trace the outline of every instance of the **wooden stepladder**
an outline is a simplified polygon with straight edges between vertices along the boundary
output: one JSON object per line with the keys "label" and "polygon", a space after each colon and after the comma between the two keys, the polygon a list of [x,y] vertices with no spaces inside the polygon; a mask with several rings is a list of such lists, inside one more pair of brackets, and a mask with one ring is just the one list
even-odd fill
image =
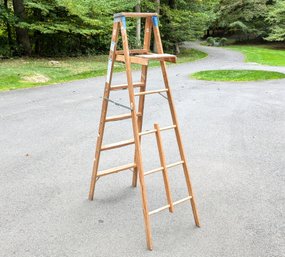
{"label": "wooden stepladder", "polygon": [[[107,77],[106,81],[100,122],[94,162],[89,195],[89,200],[93,200],[96,181],[101,177],[129,169],[133,169],[133,174],[132,185],[136,188],[138,176],[140,185],[147,243],[148,249],[152,250],[153,247],[150,224],[150,215],[154,214],[168,208],[170,212],[174,212],[174,206],[185,201],[190,201],[196,226],[200,226],[196,205],[193,192],[185,153],[184,151],[171,91],[168,80],[165,62],[176,62],[176,56],[168,54],[164,54],[158,25],[158,15],[155,13],[120,13],[114,15],[114,20],[112,38],[109,56]],[[159,93],[167,93],[167,98],[172,118],[173,124],[167,127],[160,128],[158,124],[154,124],[153,130],[142,131],[143,118],[145,95]],[[149,211],[146,192],[146,187],[144,177],[153,173],[162,171],[168,204],[153,211]],[[134,162],[129,164],[98,172],[100,153],[107,150],[123,147],[134,143],[135,147]],[[103,145],[103,137],[106,122],[111,122],[126,119],[132,119],[133,139],[111,144]],[[155,134],[160,158],[161,167],[145,172],[144,173],[142,162],[141,141],[141,137],[151,133]],[[126,17],[131,17],[136,18],[141,17],[146,19],[143,48],[139,49],[130,50],[128,44],[128,40],[126,28]],[[170,189],[168,175],[168,169],[178,165],[182,165],[187,186],[188,192],[188,196],[182,199],[173,202]],[[107,111],[110,92],[116,90],[121,90],[126,88],[128,91],[130,106],[128,108],[130,113],[114,116],[107,117]],[[174,129],[181,159],[181,161],[167,165],[162,145],[161,136],[161,131]],[[159,60],[165,85],[165,89],[146,91],[146,87],[147,73],[149,60]],[[127,84],[115,85],[111,86],[114,63],[115,61],[124,62],[126,68]],[[132,82],[131,63],[142,64],[141,79],[139,82]],[[152,28],[157,49],[157,53],[150,53],[150,45]],[[123,50],[117,50],[117,46],[119,31],[121,32]],[[135,96],[139,97],[138,107],[136,107]],[[139,88],[139,92],[135,92],[134,88]]]}

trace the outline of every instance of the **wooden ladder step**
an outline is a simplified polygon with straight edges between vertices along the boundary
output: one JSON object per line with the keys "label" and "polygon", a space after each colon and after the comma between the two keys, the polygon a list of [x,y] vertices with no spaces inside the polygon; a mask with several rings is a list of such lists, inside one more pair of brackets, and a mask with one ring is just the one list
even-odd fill
{"label": "wooden ladder step", "polygon": [[[130,62],[135,64],[144,65],[144,66],[148,65],[148,59],[143,58],[136,56],[129,56],[129,58]],[[125,64],[125,56],[123,55],[116,55],[116,59],[115,60],[119,62],[124,62]]]}
{"label": "wooden ladder step", "polygon": [[[163,169],[163,167],[158,167],[160,168],[153,169],[144,173],[144,176],[146,176],[156,172],[164,170]],[[170,168],[180,165],[184,163],[184,161],[178,161],[180,162],[171,163],[173,164],[166,165],[166,168]]]}
{"label": "wooden ladder step", "polygon": [[109,150],[113,149],[118,148],[132,144],[134,144],[134,139],[129,139],[131,140],[120,141],[120,142],[104,145],[101,147],[101,151]]}
{"label": "wooden ladder step", "polygon": [[136,56],[141,58],[144,59],[150,60],[165,61],[169,62],[176,63],[177,59],[178,58],[174,55],[165,53],[163,54],[151,53],[147,53],[149,54],[144,54],[136,55]]}
{"label": "wooden ladder step", "polygon": [[[109,122],[122,120],[131,118],[132,117],[131,113],[127,114],[124,114],[113,116],[106,117],[105,122]],[[137,113],[137,116],[141,116],[142,115],[141,113]]]}
{"label": "wooden ladder step", "polygon": [[[130,49],[129,52],[131,54],[146,54],[148,53],[147,49]],[[117,50],[116,53],[117,54],[121,55],[124,54],[124,50]]]}
{"label": "wooden ladder step", "polygon": [[125,165],[120,166],[105,170],[101,171],[98,172],[97,177],[100,177],[115,173],[133,168],[137,167],[135,163],[130,163]]}
{"label": "wooden ladder step", "polygon": [[[139,133],[140,136],[151,134],[157,132],[157,130],[155,129],[150,130],[144,131]],[[177,125],[173,125],[169,126],[160,128],[160,131],[164,131],[169,130],[177,127],[175,126]]]}
{"label": "wooden ladder step", "polygon": [[174,202],[173,201],[173,205],[177,205],[184,202],[189,200],[192,199],[192,196],[187,196],[189,197],[186,197],[182,199],[178,200]]}
{"label": "wooden ladder step", "polygon": [[132,117],[131,114],[131,113],[129,114],[125,114],[114,116],[106,117],[105,122],[108,122],[121,120],[128,119]]}
{"label": "wooden ladder step", "polygon": [[161,90],[157,90],[145,91],[136,93],[133,95],[138,96],[145,95],[158,93],[165,92],[169,91],[167,90],[169,89],[159,89]]}
{"label": "wooden ladder step", "polygon": [[[114,91],[117,90],[126,89],[128,88],[128,84],[120,84],[118,85],[114,85],[110,87],[110,90]],[[144,83],[142,82],[134,82],[133,85],[134,88],[141,87],[145,86],[144,85]]]}
{"label": "wooden ladder step", "polygon": [[[169,205],[170,204],[166,205],[162,207],[161,207],[149,212],[149,215],[151,215],[167,209],[171,206]],[[191,196],[187,196],[189,197],[186,197],[177,201],[173,202],[173,204],[174,206],[189,200],[193,197]]]}

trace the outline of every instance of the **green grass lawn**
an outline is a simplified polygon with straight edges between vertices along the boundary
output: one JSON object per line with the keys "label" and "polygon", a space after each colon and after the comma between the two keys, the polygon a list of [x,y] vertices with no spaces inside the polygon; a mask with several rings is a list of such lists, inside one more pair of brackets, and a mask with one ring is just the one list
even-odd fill
{"label": "green grass lawn", "polygon": [[[0,61],[0,91],[13,89],[33,87],[42,85],[46,85],[76,80],[105,75],[106,72],[108,56],[104,55],[99,56],[83,57],[74,58],[48,59],[13,59]],[[191,62],[206,57],[206,53],[192,49],[182,50],[182,51],[178,58],[178,63]],[[115,63],[115,71],[124,71],[124,64],[120,63]],[[158,61],[154,61],[150,63],[151,67],[160,65]],[[134,69],[139,69],[140,65],[134,65]]]}
{"label": "green grass lawn", "polygon": [[241,52],[245,55],[246,59],[246,62],[253,62],[266,65],[277,66],[285,66],[285,48],[281,49],[275,48],[269,46],[261,45],[254,46],[242,45],[233,45],[231,46],[225,47],[233,50],[237,50]]}
{"label": "green grass lawn", "polygon": [[263,80],[278,79],[285,78],[285,74],[277,72],[266,71],[260,70],[209,70],[207,71],[202,71],[192,74],[191,77],[199,80],[220,81],[232,81],[232,82],[236,81],[240,82],[245,81],[254,81]]}

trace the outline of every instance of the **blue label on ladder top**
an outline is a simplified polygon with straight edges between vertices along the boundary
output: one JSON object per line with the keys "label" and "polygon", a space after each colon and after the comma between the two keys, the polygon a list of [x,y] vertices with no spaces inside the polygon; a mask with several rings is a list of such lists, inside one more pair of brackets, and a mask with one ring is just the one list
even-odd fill
{"label": "blue label on ladder top", "polygon": [[127,17],[123,16],[122,15],[121,20],[123,24],[124,29],[126,29],[126,18]]}
{"label": "blue label on ladder top", "polygon": [[153,16],[152,18],[153,24],[156,28],[158,25],[158,17],[157,16]]}

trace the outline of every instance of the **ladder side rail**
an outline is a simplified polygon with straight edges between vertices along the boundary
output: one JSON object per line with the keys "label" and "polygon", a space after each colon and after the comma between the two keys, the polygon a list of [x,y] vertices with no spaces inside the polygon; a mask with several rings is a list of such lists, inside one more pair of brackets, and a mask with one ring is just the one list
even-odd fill
{"label": "ladder side rail", "polygon": [[[145,23],[144,40],[143,49],[149,52],[150,48],[151,34],[151,28],[152,24],[151,17],[147,17]],[[138,124],[139,134],[142,130],[143,121],[144,107],[145,99],[145,95],[141,95],[139,98],[138,108],[138,112],[142,114],[141,115],[138,119]],[[145,91],[146,89],[147,75],[148,68],[147,64],[142,66],[141,75],[141,82],[142,82],[144,86],[140,88],[140,93]],[[138,169],[136,166],[134,169],[132,180],[132,186],[135,187],[137,186],[137,177]],[[135,163],[136,158],[136,154],[135,152],[134,161]],[[141,136],[140,138],[140,143],[141,141]]]}
{"label": "ladder side rail", "polygon": [[104,96],[102,101],[102,105],[100,122],[98,132],[96,147],[95,154],[95,158],[93,164],[92,174],[89,193],[89,200],[93,200],[94,196],[95,186],[97,178],[98,167],[99,167],[100,152],[103,140],[103,136],[105,127],[105,121],[107,113],[108,103],[107,99],[109,98],[110,92],[110,87],[112,79],[112,76],[114,65],[116,54],[115,55],[117,41],[118,39],[118,34],[119,24],[118,22],[114,22],[111,42],[111,46],[109,54],[108,69],[107,78],[105,84],[104,92]]}
{"label": "ladder side rail", "polygon": [[[186,155],[183,146],[180,129],[179,126],[175,108],[173,98],[169,84],[166,67],[166,65],[165,61],[160,61],[163,78],[165,86],[168,89],[167,94],[168,101],[171,114],[173,123],[175,126],[176,124],[175,133],[181,158],[184,162],[183,163],[184,176],[185,176],[188,192],[191,197],[190,200],[192,208],[194,219],[196,226],[200,227],[200,223],[194,195],[191,182],[189,171],[186,159]],[[155,15],[153,18],[152,16],[153,24],[154,36],[157,48],[157,52],[160,54],[163,54],[163,50],[158,24],[158,19]]]}
{"label": "ladder side rail", "polygon": [[152,245],[152,239],[149,214],[147,200],[146,190],[143,172],[142,159],[139,131],[137,120],[136,109],[135,103],[134,90],[132,84],[131,62],[130,61],[128,42],[128,39],[126,31],[126,24],[125,17],[121,17],[120,23],[124,54],[125,58],[126,73],[127,77],[129,97],[131,109],[132,117],[132,122],[135,145],[136,166],[138,167],[140,186],[142,197],[142,203],[145,226],[147,245],[149,250],[152,250],[153,246]]}

